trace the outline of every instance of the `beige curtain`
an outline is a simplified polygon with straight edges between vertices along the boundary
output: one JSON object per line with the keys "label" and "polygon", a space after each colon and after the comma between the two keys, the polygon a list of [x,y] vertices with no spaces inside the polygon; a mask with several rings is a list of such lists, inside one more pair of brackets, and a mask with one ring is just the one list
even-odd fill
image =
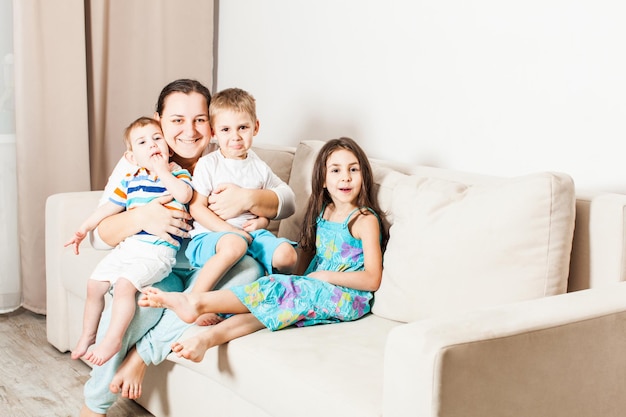
{"label": "beige curtain", "polygon": [[0,0],[0,227],[2,239],[0,241],[0,262],[3,266],[0,270],[0,313],[10,312],[18,308],[21,304],[21,281],[19,277],[19,251],[17,227],[17,192],[16,169],[15,121],[14,110],[14,75],[12,0]]}
{"label": "beige curtain", "polygon": [[198,79],[211,89],[213,77],[213,46],[214,2],[202,0],[14,0],[15,97],[18,204],[18,225],[23,306],[35,312],[46,313],[44,234],[45,201],[48,196],[55,193],[103,188],[110,171],[122,154],[122,132],[127,124],[139,115],[152,115],[159,91],[170,80],[186,77]]}

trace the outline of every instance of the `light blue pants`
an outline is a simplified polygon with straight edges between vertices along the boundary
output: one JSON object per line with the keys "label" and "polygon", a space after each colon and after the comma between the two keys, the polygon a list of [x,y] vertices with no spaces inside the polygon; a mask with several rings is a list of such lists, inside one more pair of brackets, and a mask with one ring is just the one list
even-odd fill
{"label": "light blue pants", "polygon": [[[84,389],[85,403],[87,407],[95,413],[106,414],[108,409],[114,404],[118,395],[111,392],[109,386],[114,376],[129,350],[135,345],[139,354],[147,365],[161,363],[171,351],[171,344],[179,338],[186,329],[192,325],[184,322],[178,318],[175,313],[168,309],[146,308],[137,306],[135,314],[123,338],[121,350],[102,366],[94,366]],[[255,260],[248,256],[244,256],[218,283],[215,289],[247,284],[254,281],[263,274],[262,268]],[[197,276],[198,269],[182,269],[174,268],[171,274],[163,280],[153,286],[164,291],[189,292]],[[97,337],[97,344],[101,340],[109,326],[111,318],[111,310],[109,306],[103,313],[99,325]]]}

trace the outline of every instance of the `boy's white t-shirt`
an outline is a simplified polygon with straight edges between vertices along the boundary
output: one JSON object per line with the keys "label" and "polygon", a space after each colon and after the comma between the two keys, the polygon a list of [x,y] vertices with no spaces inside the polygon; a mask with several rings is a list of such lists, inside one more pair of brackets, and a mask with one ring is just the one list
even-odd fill
{"label": "boy's white t-shirt", "polygon": [[[285,183],[272,171],[270,167],[250,149],[246,158],[242,160],[225,158],[219,150],[217,150],[200,158],[195,167],[193,179],[194,192],[207,197],[221,184],[231,183],[246,189],[267,189],[274,190],[281,186]],[[247,211],[234,218],[228,219],[227,222],[236,227],[242,229],[246,221],[258,217]],[[189,233],[193,236],[211,231],[198,222],[194,221],[193,228]]]}

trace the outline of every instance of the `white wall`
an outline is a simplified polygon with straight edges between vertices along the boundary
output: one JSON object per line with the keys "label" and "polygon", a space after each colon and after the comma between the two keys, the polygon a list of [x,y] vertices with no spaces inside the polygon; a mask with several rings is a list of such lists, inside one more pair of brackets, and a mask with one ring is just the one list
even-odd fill
{"label": "white wall", "polygon": [[525,1],[477,0],[419,1],[411,0],[226,0],[219,3],[217,89],[238,86],[256,96],[261,129],[256,141],[293,145],[304,139],[328,139],[341,136],[353,136],[372,157],[513,177],[542,169],[569,172],[579,187],[626,193],[626,84],[626,3],[622,0],[529,0]]}

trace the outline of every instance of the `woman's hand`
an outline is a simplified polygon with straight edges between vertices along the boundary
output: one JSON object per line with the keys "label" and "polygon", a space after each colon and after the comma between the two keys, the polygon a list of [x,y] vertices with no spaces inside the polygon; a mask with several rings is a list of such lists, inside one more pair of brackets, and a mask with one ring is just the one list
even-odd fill
{"label": "woman's hand", "polygon": [[191,227],[188,221],[192,220],[189,213],[178,210],[171,210],[163,206],[174,198],[170,195],[157,198],[146,205],[135,209],[130,212],[134,214],[135,222],[141,230],[156,236],[174,245],[178,244],[171,236],[176,236],[184,238],[188,238]]}
{"label": "woman's hand", "polygon": [[231,219],[238,216],[243,213],[249,211],[251,205],[249,201],[250,197],[250,191],[231,183],[221,184],[216,187],[208,198],[209,206],[208,206],[216,215],[225,220]]}

